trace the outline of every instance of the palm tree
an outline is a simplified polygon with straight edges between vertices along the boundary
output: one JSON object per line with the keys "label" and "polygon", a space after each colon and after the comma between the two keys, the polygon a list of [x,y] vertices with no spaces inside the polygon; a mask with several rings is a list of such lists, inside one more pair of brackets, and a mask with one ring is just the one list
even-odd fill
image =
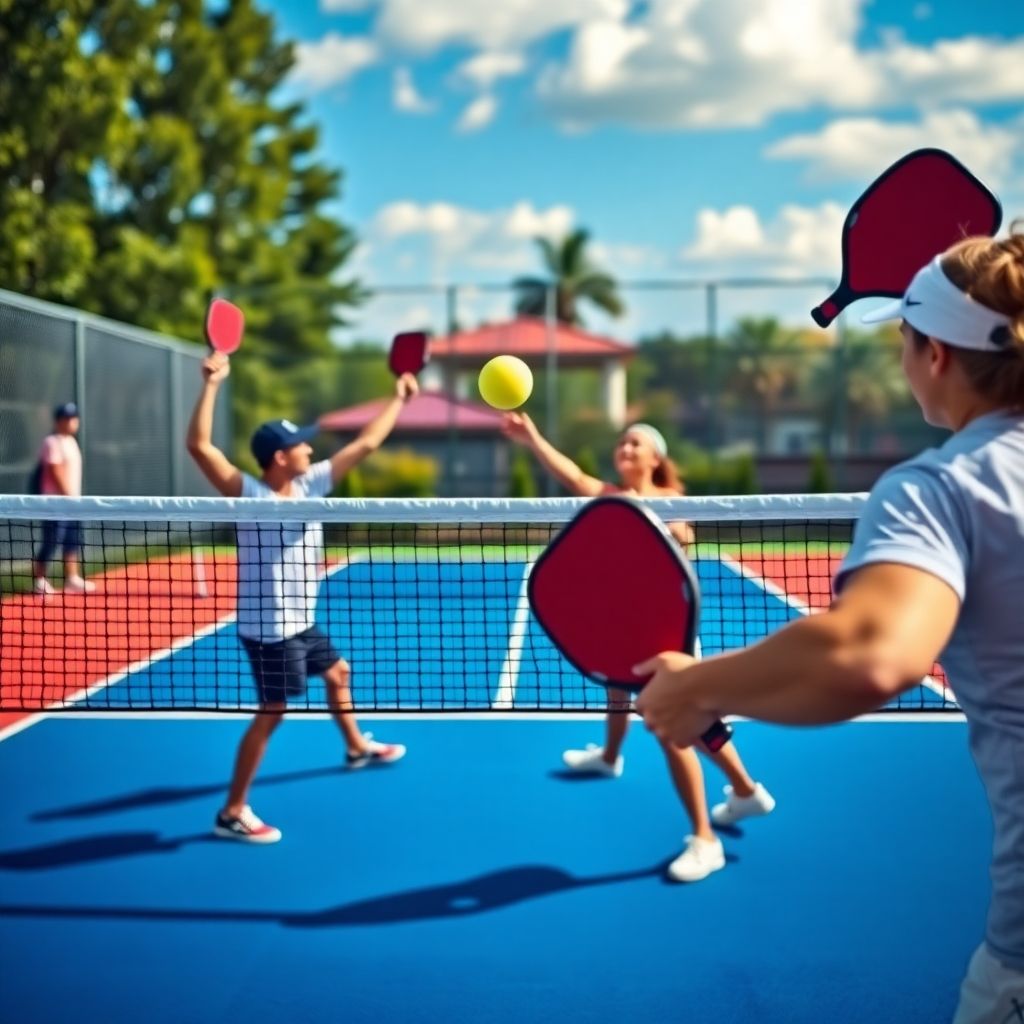
{"label": "palm tree", "polygon": [[741,318],[728,336],[729,350],[727,356],[733,363],[725,386],[754,412],[757,451],[765,451],[768,422],[782,397],[796,393],[807,372],[805,355],[796,332],[784,329],[775,318]]}
{"label": "palm tree", "polygon": [[[816,393],[822,400],[826,423],[831,434],[838,426],[845,431],[847,444],[855,444],[864,424],[882,422],[909,397],[909,390],[900,366],[900,340],[898,335],[882,332],[872,334],[849,331],[842,349],[836,349],[816,367],[813,379]],[[845,411],[845,424],[840,424],[841,410]]]}
{"label": "palm tree", "polygon": [[613,316],[621,316],[625,310],[625,305],[617,289],[617,283],[610,275],[594,267],[585,251],[590,233],[581,227],[557,242],[544,238],[536,239],[548,277],[522,277],[515,280],[513,286],[517,292],[516,307],[517,314],[541,317],[546,315],[548,289],[553,283],[556,287],[555,316],[559,322],[576,325],[583,323],[577,305],[582,300],[587,300]]}

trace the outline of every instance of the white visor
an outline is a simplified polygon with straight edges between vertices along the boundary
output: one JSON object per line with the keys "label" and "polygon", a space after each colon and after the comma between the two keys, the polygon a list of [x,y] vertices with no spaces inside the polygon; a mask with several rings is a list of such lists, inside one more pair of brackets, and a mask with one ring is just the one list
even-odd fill
{"label": "white visor", "polygon": [[902,318],[923,334],[956,347],[991,352],[1003,351],[1011,338],[1008,332],[1011,319],[977,302],[950,281],[941,267],[939,256],[917,273],[901,299],[893,301],[862,317],[861,322],[867,324]]}

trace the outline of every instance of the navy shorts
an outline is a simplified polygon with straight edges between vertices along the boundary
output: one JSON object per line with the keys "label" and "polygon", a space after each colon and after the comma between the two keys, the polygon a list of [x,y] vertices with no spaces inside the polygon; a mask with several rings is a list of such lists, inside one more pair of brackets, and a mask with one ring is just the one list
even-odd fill
{"label": "navy shorts", "polygon": [[304,696],[309,675],[322,675],[341,659],[327,635],[315,626],[303,632],[279,642],[266,643],[242,637],[242,642],[250,661],[261,704],[284,703],[290,698]]}
{"label": "navy shorts", "polygon": [[81,551],[81,533],[80,524],[75,521],[61,521],[47,520],[42,522],[42,541],[35,560],[44,564],[48,564],[59,547],[64,555],[78,555]]}

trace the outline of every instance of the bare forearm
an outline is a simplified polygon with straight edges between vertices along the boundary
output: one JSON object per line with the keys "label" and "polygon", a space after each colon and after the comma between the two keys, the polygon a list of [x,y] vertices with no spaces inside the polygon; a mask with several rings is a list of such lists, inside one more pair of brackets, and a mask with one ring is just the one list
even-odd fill
{"label": "bare forearm", "polygon": [[396,397],[391,399],[380,414],[366,426],[357,438],[357,442],[362,444],[370,451],[380,447],[393,430],[404,404],[401,398]]}
{"label": "bare forearm", "polygon": [[187,446],[190,452],[212,445],[213,419],[218,389],[218,385],[204,381],[189,423],[186,440]]}
{"label": "bare forearm", "polygon": [[540,434],[530,438],[529,446],[543,467],[554,476],[565,486],[570,489],[577,489],[584,475],[578,466],[568,457],[559,451]]}
{"label": "bare forearm", "polygon": [[692,689],[698,708],[720,715],[737,715],[786,724],[821,724],[838,722],[876,709],[901,690],[915,684],[925,674],[878,649],[877,645],[843,635],[843,627],[831,622],[826,614],[796,621],[755,646],[697,663],[685,673],[686,685]]}

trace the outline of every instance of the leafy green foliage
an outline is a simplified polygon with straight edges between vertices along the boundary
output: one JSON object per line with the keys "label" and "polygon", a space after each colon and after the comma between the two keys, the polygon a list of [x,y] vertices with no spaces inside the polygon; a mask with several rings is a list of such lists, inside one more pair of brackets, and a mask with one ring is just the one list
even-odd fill
{"label": "leafy green foliage", "polygon": [[356,243],[351,231],[323,211],[339,195],[341,174],[315,160],[319,131],[305,120],[302,104],[282,104],[276,93],[293,64],[292,44],[277,39],[274,19],[249,0],[210,5],[197,0],[0,0],[0,179],[0,278],[6,287],[36,297],[75,305],[124,321],[198,341],[206,302],[214,291],[221,291],[246,307],[249,340],[294,353],[325,353],[342,308],[361,299],[360,286],[337,276]]}
{"label": "leafy green foliage", "polygon": [[548,277],[520,277],[513,285],[517,292],[516,308],[517,314],[539,317],[546,316],[548,287],[552,282],[556,285],[555,316],[558,322],[577,325],[582,323],[579,306],[582,301],[589,302],[613,316],[621,316],[625,311],[625,306],[613,277],[595,267],[586,251],[589,234],[585,229],[577,229],[557,243],[543,237],[536,239]]}

